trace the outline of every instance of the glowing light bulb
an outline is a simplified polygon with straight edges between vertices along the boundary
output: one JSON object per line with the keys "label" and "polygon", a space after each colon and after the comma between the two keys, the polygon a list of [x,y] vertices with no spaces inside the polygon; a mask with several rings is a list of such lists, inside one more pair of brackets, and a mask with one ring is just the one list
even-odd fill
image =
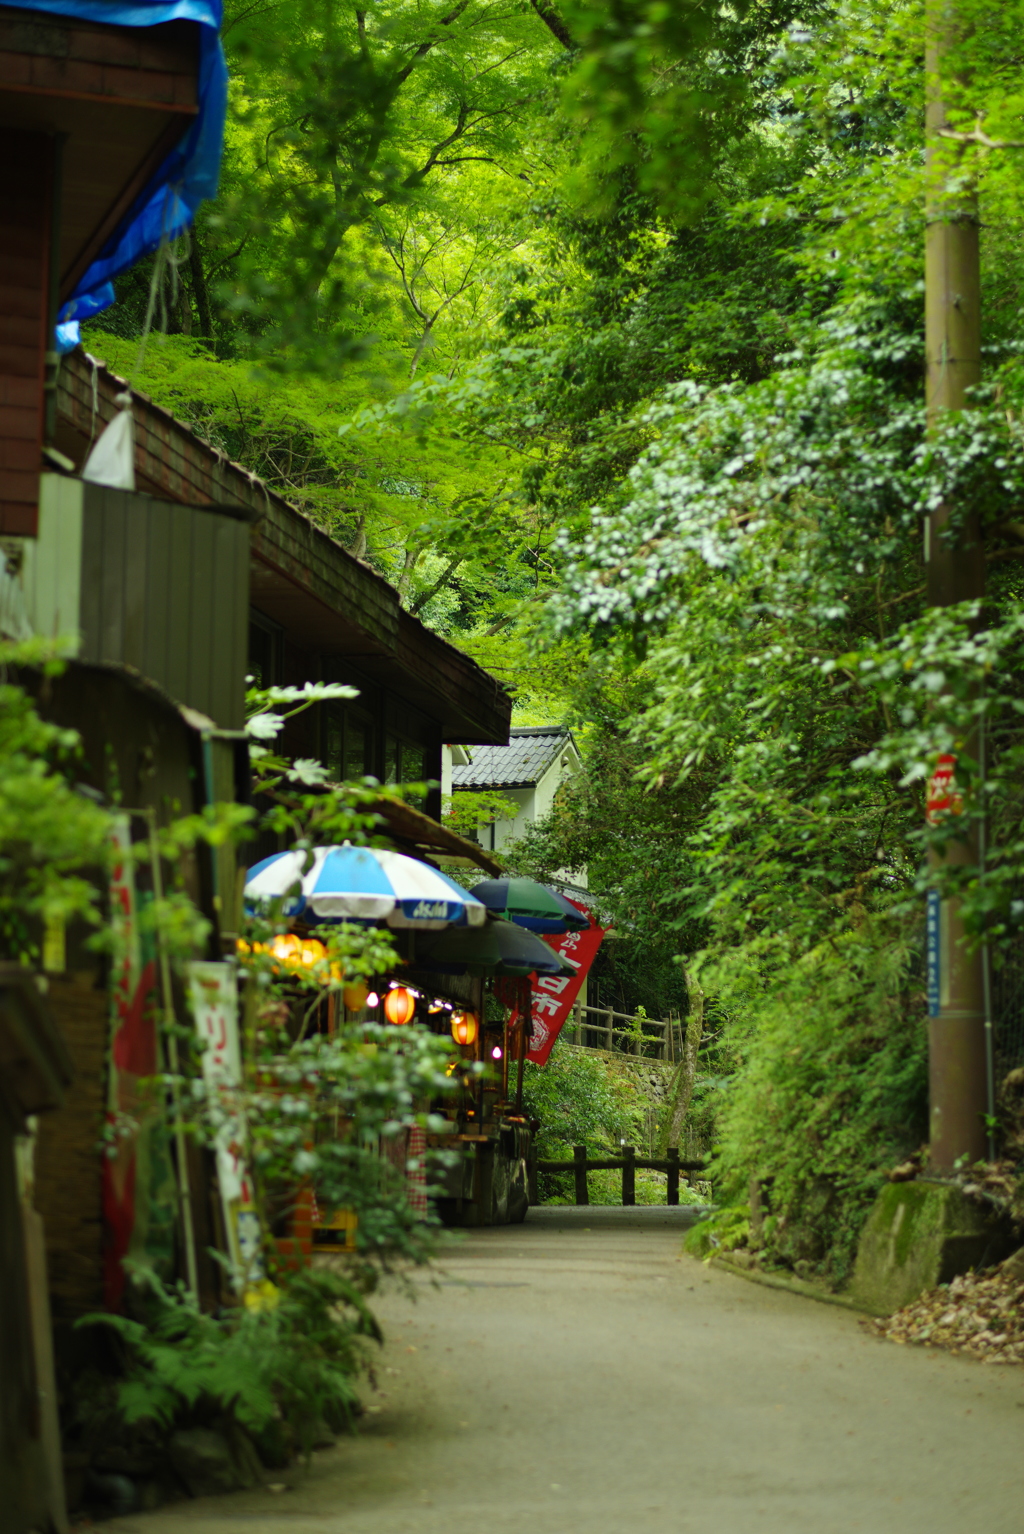
{"label": "glowing light bulb", "polygon": [[376,1008],[379,1004],[379,995],[375,992],[371,992],[367,995],[365,1005],[369,1008]]}
{"label": "glowing light bulb", "polygon": [[493,1060],[498,1060],[502,1058],[503,1051],[501,1045],[495,1045],[492,1049],[491,1053]]}

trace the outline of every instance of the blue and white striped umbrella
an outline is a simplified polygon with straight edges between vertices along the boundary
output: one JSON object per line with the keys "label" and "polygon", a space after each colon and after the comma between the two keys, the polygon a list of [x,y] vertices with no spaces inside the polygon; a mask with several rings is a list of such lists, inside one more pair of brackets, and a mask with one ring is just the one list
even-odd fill
{"label": "blue and white striped umbrella", "polygon": [[452,926],[482,926],[488,917],[486,907],[465,889],[428,864],[388,849],[358,847],[349,844],[314,848],[312,865],[304,875],[302,869],[307,854],[297,850],[269,856],[249,869],[244,895],[253,905],[293,893],[285,907],[285,913],[311,922],[349,920],[386,922],[390,927],[437,930]]}

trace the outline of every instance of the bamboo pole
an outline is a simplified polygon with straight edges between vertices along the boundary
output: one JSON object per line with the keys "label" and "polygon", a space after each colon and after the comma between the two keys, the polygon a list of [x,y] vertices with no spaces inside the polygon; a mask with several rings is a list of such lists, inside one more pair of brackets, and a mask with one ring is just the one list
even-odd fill
{"label": "bamboo pole", "polygon": [[532,1033],[532,1006],[531,991],[528,982],[521,988],[519,1009],[517,1067],[517,1081],[515,1101],[515,1111],[518,1116],[522,1113],[522,1105],[525,1064],[527,1052],[527,1036],[528,1026]]}
{"label": "bamboo pole", "polygon": [[[170,1091],[173,1115],[173,1131],[176,1154],[179,1200],[187,1285],[198,1304],[199,1288],[191,1187],[187,1155],[187,1143],[182,1118],[179,1080],[180,1070],[169,956],[161,924],[157,920],[156,933],[167,1064],[172,1081]],[[147,824],[154,900],[158,903],[164,898],[155,811],[148,809],[143,811]]]}
{"label": "bamboo pole", "polygon": [[[926,394],[929,423],[934,431],[944,413],[965,408],[968,390],[981,380],[981,359],[979,222],[976,185],[966,162],[967,146],[942,137],[947,120],[942,76],[950,69],[958,22],[955,0],[926,0],[926,78]],[[960,899],[955,897],[940,902],[939,1009],[929,1028],[930,1142],[932,1168],[950,1172],[961,1155],[976,1160],[986,1153],[985,1111],[987,1104],[985,985],[982,952],[967,952]],[[925,528],[927,598],[930,606],[941,607],[985,596],[984,554],[977,517],[972,511],[956,540],[945,537],[955,509],[946,502],[930,513]],[[978,858],[977,836],[967,834],[950,842],[943,856],[931,853],[932,866],[973,864]],[[976,742],[967,742],[967,751],[976,756]]]}

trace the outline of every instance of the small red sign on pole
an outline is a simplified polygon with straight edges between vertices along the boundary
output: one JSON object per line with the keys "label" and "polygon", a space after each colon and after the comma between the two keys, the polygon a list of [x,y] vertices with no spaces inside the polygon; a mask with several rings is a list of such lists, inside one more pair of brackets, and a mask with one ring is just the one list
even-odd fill
{"label": "small red sign on pole", "polygon": [[[543,940],[575,971],[571,976],[538,976],[534,974],[530,976],[533,1032],[527,1059],[540,1066],[545,1063],[581,989],[607,930],[595,921],[592,912],[574,899],[571,903],[588,919],[590,925],[587,930],[547,937]],[[513,1013],[510,1023],[515,1023],[517,1014]]]}
{"label": "small red sign on pole", "polygon": [[960,815],[964,802],[955,782],[956,756],[951,753],[938,756],[936,767],[928,782],[926,801],[926,820],[931,825],[937,825],[944,814]]}

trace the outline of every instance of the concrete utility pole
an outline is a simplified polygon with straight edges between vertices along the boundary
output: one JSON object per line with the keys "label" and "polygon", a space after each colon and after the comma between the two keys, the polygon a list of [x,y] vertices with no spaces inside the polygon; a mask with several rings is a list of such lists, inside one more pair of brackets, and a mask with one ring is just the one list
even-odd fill
{"label": "concrete utility pole", "polygon": [[[927,409],[933,428],[943,412],[964,408],[967,390],[980,381],[980,267],[978,207],[974,179],[964,175],[965,148],[940,134],[947,122],[942,77],[958,24],[956,0],[927,0],[926,93],[926,307]],[[939,967],[938,1006],[931,1008],[929,1044],[931,1166],[946,1173],[963,1154],[974,1160],[985,1157],[987,1090],[983,954],[966,952],[960,899],[942,900],[939,915]],[[976,517],[970,515],[954,546],[940,536],[949,523],[952,507],[942,504],[930,515],[924,531],[928,605],[941,607],[985,596],[985,554]],[[977,835],[969,834],[950,843],[943,859],[932,853],[932,866],[977,863]]]}

